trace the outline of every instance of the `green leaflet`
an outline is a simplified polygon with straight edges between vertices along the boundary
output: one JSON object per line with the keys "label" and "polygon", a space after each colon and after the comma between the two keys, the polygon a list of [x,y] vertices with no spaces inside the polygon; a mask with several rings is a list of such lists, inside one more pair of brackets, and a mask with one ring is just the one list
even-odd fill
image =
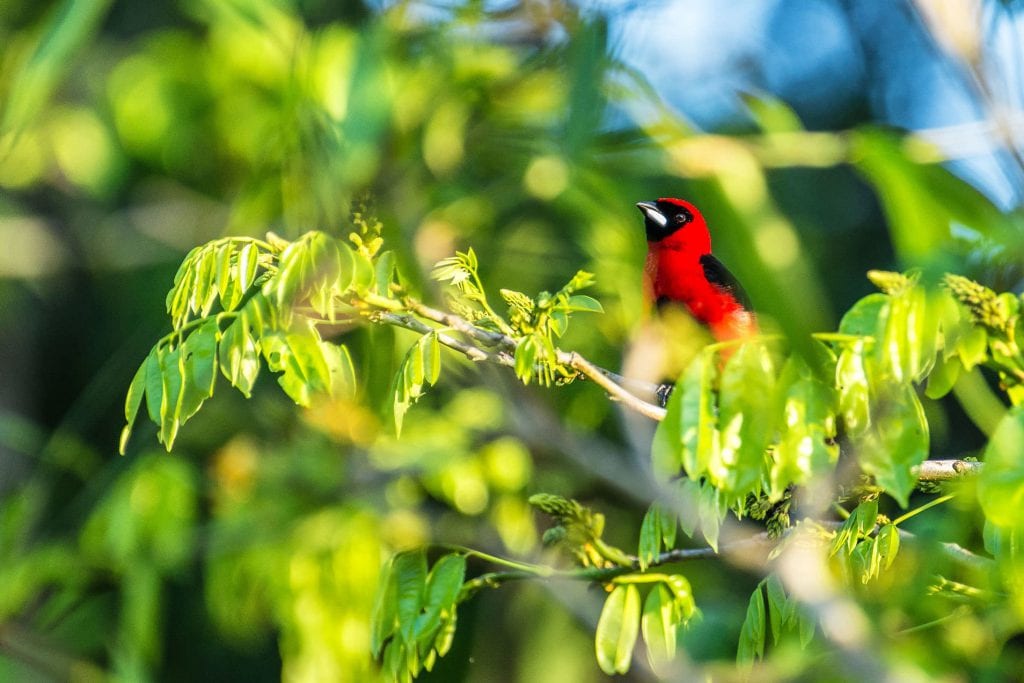
{"label": "green leaflet", "polygon": [[651,446],[652,467],[656,476],[662,480],[667,480],[677,475],[683,466],[681,457],[682,453],[682,406],[685,390],[683,386],[677,385],[676,389],[672,392],[665,407],[666,411],[665,418],[658,423]]}
{"label": "green leaflet", "polygon": [[425,387],[435,385],[439,378],[441,370],[440,345],[436,332],[431,332],[421,336],[409,349],[395,375],[392,392],[392,402],[396,433],[400,434],[404,416],[408,410],[425,392]]}
{"label": "green leaflet", "polygon": [[842,417],[844,426],[848,434],[854,436],[864,433],[870,424],[870,391],[864,355],[864,341],[859,341],[844,349],[839,355],[836,366],[836,387],[838,391],[839,413]]}
{"label": "green leaflet", "polygon": [[984,452],[985,466],[978,478],[978,496],[987,520],[1000,529],[1017,531],[1024,527],[1021,511],[1024,507],[1024,460],[1021,456],[1021,450],[1024,443],[1024,407],[1016,406],[1008,411],[999,423]]}
{"label": "green leaflet", "polygon": [[606,600],[599,619],[595,636],[595,644],[597,660],[601,670],[610,675],[617,673],[624,674],[629,670],[634,645],[639,632],[639,625],[641,608],[639,591],[634,584],[623,585],[616,585]]}
{"label": "green leaflet", "polygon": [[878,401],[872,428],[858,443],[861,468],[865,473],[875,477],[878,484],[905,508],[916,479],[911,470],[927,458],[929,447],[929,431],[922,406],[913,387],[908,385],[895,388],[892,394]]}
{"label": "green leaflet", "polygon": [[642,522],[639,538],[638,551],[639,562],[641,570],[645,570],[659,555],[663,545],[667,550],[675,546],[676,531],[678,527],[676,516],[672,511],[659,502],[655,502],[649,508]]}
{"label": "green leaflet", "polygon": [[406,644],[414,643],[416,619],[422,609],[427,575],[427,565],[425,555],[421,549],[402,553],[395,557],[392,567],[392,573],[395,582],[396,612],[400,635]]}
{"label": "green leaflet", "polygon": [[746,614],[741,630],[737,652],[737,664],[749,666],[755,659],[763,657],[766,638],[766,620],[765,599],[762,591],[762,587],[760,583],[755,589],[750,598]]}
{"label": "green leaflet", "polygon": [[192,332],[185,340],[181,347],[182,360],[184,367],[180,414],[180,420],[182,424],[197,412],[204,401],[212,395],[217,374],[217,346],[218,326],[215,319],[209,319]]}
{"label": "green leaflet", "polygon": [[130,434],[144,395],[146,387],[146,375],[149,362],[149,355],[136,371],[127,393],[125,403],[125,414],[126,424],[122,430],[119,442],[119,453],[124,456]]}
{"label": "green leaflet", "polygon": [[421,549],[396,554],[383,570],[371,618],[371,650],[374,656],[383,660],[382,667],[391,680],[407,680],[422,669],[431,670],[438,657],[444,656],[452,645],[456,623],[456,609],[465,576],[465,557],[456,553],[440,557],[428,574],[425,552]]}
{"label": "green leaflet", "polygon": [[787,361],[779,381],[779,392],[782,406],[780,424],[781,436],[774,449],[769,478],[769,493],[774,500],[780,499],[790,484],[804,484],[814,476],[826,472],[838,459],[839,449],[834,440],[836,436],[836,392],[820,380],[800,358],[794,356]]}
{"label": "green leaflet", "polygon": [[393,577],[394,556],[385,565],[382,570],[371,616],[371,653],[375,658],[380,656],[385,643],[397,626],[397,583]]}
{"label": "green leaflet", "polygon": [[641,620],[641,628],[644,640],[647,645],[647,653],[652,667],[656,672],[667,663],[674,659],[677,645],[677,633],[680,615],[673,596],[663,584],[656,584],[649,592],[644,604]]}
{"label": "green leaflet", "polygon": [[775,367],[768,350],[763,344],[752,342],[743,345],[730,357],[722,374],[719,413],[721,436],[720,446],[713,454],[708,465],[709,479],[725,494],[728,504],[740,499],[759,488],[765,462],[765,451],[773,434],[774,422],[771,406],[775,388]]}
{"label": "green leaflet", "polygon": [[229,382],[239,390],[248,399],[260,371],[260,347],[251,334],[246,307],[241,313],[222,333],[219,348],[220,369]]}
{"label": "green leaflet", "polygon": [[160,376],[160,413],[158,439],[170,450],[176,437],[180,424],[182,387],[185,370],[180,346],[172,349],[162,348],[158,355],[158,364]]}
{"label": "green leaflet", "polygon": [[737,654],[737,663],[749,667],[756,659],[763,658],[769,629],[772,635],[772,642],[777,645],[785,633],[790,632],[794,627],[798,630],[801,647],[806,647],[814,636],[815,624],[809,615],[792,598],[788,597],[782,583],[775,574],[769,574],[754,590],[749,601],[745,620],[742,627]]}

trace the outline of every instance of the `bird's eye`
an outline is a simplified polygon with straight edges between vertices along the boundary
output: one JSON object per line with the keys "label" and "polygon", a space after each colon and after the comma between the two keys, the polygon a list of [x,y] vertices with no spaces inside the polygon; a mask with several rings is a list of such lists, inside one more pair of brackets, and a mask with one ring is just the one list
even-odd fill
{"label": "bird's eye", "polygon": [[673,218],[673,223],[680,225],[685,224],[689,220],[689,216],[685,213],[677,213]]}

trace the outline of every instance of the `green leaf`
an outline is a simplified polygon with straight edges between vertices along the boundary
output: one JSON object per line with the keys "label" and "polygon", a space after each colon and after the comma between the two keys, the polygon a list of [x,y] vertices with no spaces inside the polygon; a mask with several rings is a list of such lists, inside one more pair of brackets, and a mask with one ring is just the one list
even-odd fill
{"label": "green leaf", "polygon": [[439,657],[443,657],[449,652],[454,640],[454,636],[456,631],[457,615],[454,609],[447,616],[442,619],[441,625],[435,638],[434,645],[435,651]]}
{"label": "green leaf", "polygon": [[244,310],[222,333],[219,348],[219,363],[222,374],[247,398],[251,397],[251,392],[260,371],[259,347],[249,333],[248,316]]}
{"label": "green leaf", "polygon": [[399,553],[393,560],[392,571],[396,587],[396,614],[399,627],[398,632],[405,643],[410,649],[415,649],[415,632],[416,620],[423,606],[427,575],[427,566],[425,554],[421,549]]}
{"label": "green leaf", "polygon": [[876,336],[879,330],[879,319],[883,308],[887,305],[889,297],[884,294],[876,292],[864,297],[855,303],[842,318],[838,330],[841,334],[871,337]]}
{"label": "green leaf", "polygon": [[965,371],[969,372],[977,365],[982,363],[987,359],[988,341],[988,334],[983,326],[975,326],[958,339],[956,349]]}
{"label": "green leaf", "polygon": [[874,477],[879,485],[905,508],[909,494],[917,479],[911,470],[927,457],[929,448],[929,437],[928,426],[923,410],[913,386],[905,385],[895,389],[895,394],[887,399],[879,401],[872,427],[858,442],[861,468],[867,474]]}
{"label": "green leaf", "polygon": [[693,595],[692,588],[689,582],[684,575],[678,574],[670,574],[665,577],[665,584],[672,594],[674,607],[678,622],[684,626],[697,612],[697,609]]}
{"label": "green leaf", "polygon": [[423,336],[420,344],[425,380],[431,385],[435,385],[441,373],[440,343],[436,333],[431,333]]}
{"label": "green leaf", "polygon": [[797,614],[799,633],[799,637],[802,648],[806,648],[808,644],[812,641],[815,633],[815,623],[811,615],[802,610],[798,610]]}
{"label": "green leaf", "polygon": [[434,645],[434,640],[442,624],[443,618],[454,612],[457,599],[464,580],[466,563],[463,555],[452,554],[441,557],[435,564],[427,578],[424,594],[423,612],[416,617],[415,632],[421,656],[427,656]]}
{"label": "green leaf", "polygon": [[431,570],[427,580],[425,608],[429,610],[436,608],[443,610],[453,608],[465,578],[466,560],[465,556],[453,553],[440,558]]}
{"label": "green leaf", "polygon": [[836,366],[836,387],[838,391],[839,412],[843,419],[844,426],[848,434],[855,435],[865,432],[870,424],[870,399],[869,384],[864,357],[864,342],[857,342],[841,351]]}
{"label": "green leaf", "polygon": [[984,452],[984,467],[978,477],[978,497],[987,520],[1002,529],[1018,530],[1024,528],[1024,475],[1024,459],[1021,455],[1024,447],[1024,407],[1014,405],[1001,419]]}
{"label": "green leaf", "polygon": [[234,286],[234,280],[231,266],[234,253],[234,244],[229,241],[220,247],[216,253],[216,287],[219,293],[224,310],[228,310],[226,302],[229,298]]}
{"label": "green leaf", "polygon": [[119,454],[124,455],[129,437],[144,395],[146,387],[147,370],[149,361],[148,355],[137,370],[128,389],[125,401],[125,412],[126,424],[122,432],[119,443]]}
{"label": "green leaf", "polygon": [[161,422],[161,407],[163,399],[163,384],[160,363],[161,348],[155,345],[144,362],[145,372],[145,395],[148,415],[153,422],[159,426]]}
{"label": "green leaf", "polygon": [[641,620],[641,627],[651,667],[657,671],[667,663],[674,659],[677,645],[677,632],[678,624],[673,596],[663,584],[656,584],[649,592],[644,604]]}
{"label": "green leaf", "polygon": [[371,652],[374,658],[378,658],[387,639],[394,632],[397,625],[397,585],[396,576],[393,571],[394,557],[386,563],[382,570],[371,616]]}
{"label": "green leaf", "polygon": [[755,659],[763,657],[766,638],[766,616],[762,584],[758,584],[751,596],[749,601],[745,619],[741,629],[737,655],[737,664],[749,666]]}
{"label": "green leaf", "polygon": [[683,387],[679,386],[670,394],[666,407],[665,418],[658,423],[651,445],[652,467],[655,475],[661,480],[668,480],[677,475],[682,467],[681,455],[682,451],[682,407],[684,392]]}
{"label": "green leaf", "polygon": [[928,378],[925,394],[928,398],[936,400],[948,394],[958,379],[962,365],[957,357],[945,358],[939,358]]}
{"label": "green leaf", "polygon": [[898,552],[900,543],[898,529],[892,524],[885,524],[879,531],[876,537],[876,541],[879,557],[882,564],[882,568],[887,569],[891,566],[895,559]]}
{"label": "green leaf", "polygon": [[160,417],[159,423],[160,427],[158,437],[169,452],[172,448],[180,423],[182,388],[184,368],[180,346],[171,350],[164,348],[159,355],[159,369],[161,386]]}
{"label": "green leaf", "polygon": [[705,352],[697,355],[685,371],[673,394],[680,394],[678,400],[680,425],[681,459],[683,467],[690,478],[696,480],[704,476],[712,459],[717,456],[718,444],[716,429],[718,411],[715,400],[714,387],[717,371],[717,360],[714,354]]}
{"label": "green leaf", "polygon": [[198,264],[193,291],[190,300],[190,308],[202,317],[208,316],[217,297],[216,281],[217,261],[217,252],[208,245],[203,252]]}
{"label": "green leaf", "polygon": [[679,524],[683,531],[688,537],[692,538],[697,528],[699,520],[699,502],[701,494],[701,484],[689,478],[684,478],[677,481],[678,492],[676,499],[686,507],[679,513],[678,520]]}
{"label": "green leaf", "polygon": [[742,498],[759,487],[765,464],[765,451],[775,428],[771,407],[775,385],[775,367],[768,350],[763,344],[752,342],[743,345],[729,358],[722,375],[719,417],[721,443],[708,464],[708,477],[725,495],[728,502]]}
{"label": "green leaf", "polygon": [[524,384],[528,384],[534,373],[534,367],[537,355],[537,348],[535,340],[532,336],[526,338],[516,347],[514,355],[515,367],[514,367],[516,375]]}
{"label": "green leaf", "polygon": [[394,278],[396,267],[395,254],[391,251],[384,251],[377,256],[375,266],[375,293],[380,296],[387,297],[391,296],[390,286]]}
{"label": "green leaf", "polygon": [[352,268],[351,277],[342,289],[346,289],[350,288],[363,295],[374,287],[375,277],[375,272],[374,265],[363,253],[350,249],[347,245],[339,244],[339,249],[348,253],[351,257]]}
{"label": "green leaf", "polygon": [[259,262],[259,250],[257,246],[251,243],[247,243],[239,250],[236,263],[236,267],[237,271],[235,277],[239,288],[244,294],[254,282]]}
{"label": "green leaf", "polygon": [[574,295],[569,297],[565,309],[569,311],[603,313],[604,310],[600,302],[592,297],[585,295]]}
{"label": "green leaf", "polygon": [[216,319],[209,319],[192,332],[181,346],[182,359],[184,366],[182,393],[180,401],[180,423],[184,423],[199,410],[203,402],[213,394],[216,375],[218,325]]}
{"label": "green leaf", "polygon": [[720,527],[727,508],[723,503],[719,490],[706,481],[701,487],[698,503],[701,530],[706,540],[713,550],[718,551],[718,542]]}
{"label": "green leaf", "polygon": [[763,582],[767,599],[768,606],[767,610],[773,638],[773,643],[777,645],[781,637],[786,624],[786,617],[789,611],[789,602],[781,582],[776,574],[770,574]]}
{"label": "green leaf", "polygon": [[654,503],[650,507],[644,517],[639,534],[638,551],[639,568],[643,571],[657,558],[661,549],[662,537],[661,522],[662,518],[658,504]]}
{"label": "green leaf", "polygon": [[624,674],[629,670],[633,648],[638,634],[641,607],[639,592],[635,584],[616,585],[608,597],[602,610],[598,623],[595,636],[596,655],[599,666],[607,674]]}
{"label": "green leaf", "polygon": [[780,499],[790,484],[802,485],[816,475],[829,471],[838,459],[839,449],[835,442],[837,398],[834,390],[822,382],[800,358],[795,356],[788,360],[779,381],[782,398],[782,414],[779,421],[782,435],[774,449],[770,474],[770,493],[774,501]]}
{"label": "green leaf", "polygon": [[351,356],[346,346],[320,340],[319,345],[325,363],[328,369],[329,380],[328,389],[330,395],[339,398],[351,399],[355,395],[356,387],[356,374]]}
{"label": "green leaf", "polygon": [[662,541],[666,550],[670,550],[675,547],[678,525],[676,513],[671,509],[665,505],[660,503],[655,503],[655,507],[661,519],[660,522]]}

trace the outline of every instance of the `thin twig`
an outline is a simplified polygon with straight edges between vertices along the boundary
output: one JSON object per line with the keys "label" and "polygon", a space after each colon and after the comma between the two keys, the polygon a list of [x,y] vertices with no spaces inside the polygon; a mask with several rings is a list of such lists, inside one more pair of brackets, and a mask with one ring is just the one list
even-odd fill
{"label": "thin twig", "polygon": [[926,460],[913,469],[919,481],[947,481],[961,479],[980,473],[983,464],[981,462],[952,459],[950,460]]}
{"label": "thin twig", "polygon": [[470,360],[476,362],[488,361],[507,366],[514,366],[514,358],[508,353],[503,351],[495,353],[486,351],[476,346],[464,342],[438,330],[409,315],[385,312],[375,312],[374,319],[380,322],[407,329],[422,334],[434,333],[437,337],[439,343],[463,354]]}
{"label": "thin twig", "polygon": [[560,351],[557,358],[558,362],[569,366],[586,376],[604,389],[611,396],[633,410],[656,421],[660,421],[665,418],[666,410],[660,407],[642,400],[611,379],[604,370],[596,366],[576,352],[569,353]]}

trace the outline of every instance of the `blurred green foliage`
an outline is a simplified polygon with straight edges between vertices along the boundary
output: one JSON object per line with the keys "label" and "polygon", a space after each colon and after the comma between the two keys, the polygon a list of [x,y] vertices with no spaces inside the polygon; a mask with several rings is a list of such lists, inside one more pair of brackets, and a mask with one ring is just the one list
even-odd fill
{"label": "blurred green foliage", "polygon": [[[392,398],[390,381],[414,335],[362,328],[346,336],[363,391],[300,411],[265,377],[255,382],[252,401],[220,391],[178,436],[173,456],[149,451],[156,432],[139,433],[124,459],[115,456],[124,390],[153,340],[167,332],[162,300],[186,251],[213,238],[277,233],[289,240],[317,228],[344,239],[366,196],[403,273],[427,298],[438,293],[427,276],[434,263],[472,244],[489,285],[523,292],[556,291],[581,268],[593,274],[605,313],[571,327],[561,344],[614,369],[642,312],[640,274],[645,246],[633,202],[668,195],[689,197],[701,206],[713,226],[716,250],[749,287],[757,305],[798,347],[811,331],[834,329],[840,313],[871,288],[861,275],[870,268],[920,267],[928,283],[949,269],[1006,291],[1022,273],[1020,216],[1003,214],[942,166],[935,151],[918,140],[867,126],[844,132],[804,132],[792,111],[769,99],[750,99],[752,128],[730,136],[699,133],[661,105],[639,75],[614,62],[600,20],[563,2],[518,5],[493,15],[473,1],[427,23],[412,2],[377,11],[356,3],[194,0],[151,5],[65,0],[0,5],[0,358],[0,679],[364,680],[372,676],[370,615],[382,565],[393,553],[441,540],[528,558],[539,550],[528,494],[546,490],[587,501],[606,514],[612,542],[630,548],[647,507],[645,443],[636,455],[611,403],[592,385],[526,390],[498,371],[459,366],[410,411],[400,440],[382,417]],[[1005,677],[1024,668],[1015,635],[1024,593],[1009,587],[1010,611],[974,607],[947,618],[973,578],[937,554],[906,546],[893,567],[854,595],[879,659],[892,675]],[[599,680],[591,642],[604,595],[532,587],[482,595],[460,607],[458,636],[433,673],[438,680]],[[751,591],[764,591],[771,626],[774,588],[739,567],[697,561],[686,570],[705,618],[680,636],[686,665],[729,677]],[[912,528],[922,538],[986,547],[1013,577],[1020,515],[999,495],[983,510],[971,486],[954,503],[915,518]],[[953,386],[960,403],[922,400],[931,428],[931,457],[959,457],[979,450],[1005,408],[988,382],[975,372]],[[979,487],[1019,492],[1020,412],[1001,422],[987,453],[998,466]],[[804,654],[783,639],[764,665],[765,677],[838,674],[848,662],[823,649]],[[609,110],[654,112],[621,130],[603,128]],[[996,522],[977,538],[982,513]],[[634,677],[654,676],[634,661]],[[915,577],[943,577],[929,587]]]}

